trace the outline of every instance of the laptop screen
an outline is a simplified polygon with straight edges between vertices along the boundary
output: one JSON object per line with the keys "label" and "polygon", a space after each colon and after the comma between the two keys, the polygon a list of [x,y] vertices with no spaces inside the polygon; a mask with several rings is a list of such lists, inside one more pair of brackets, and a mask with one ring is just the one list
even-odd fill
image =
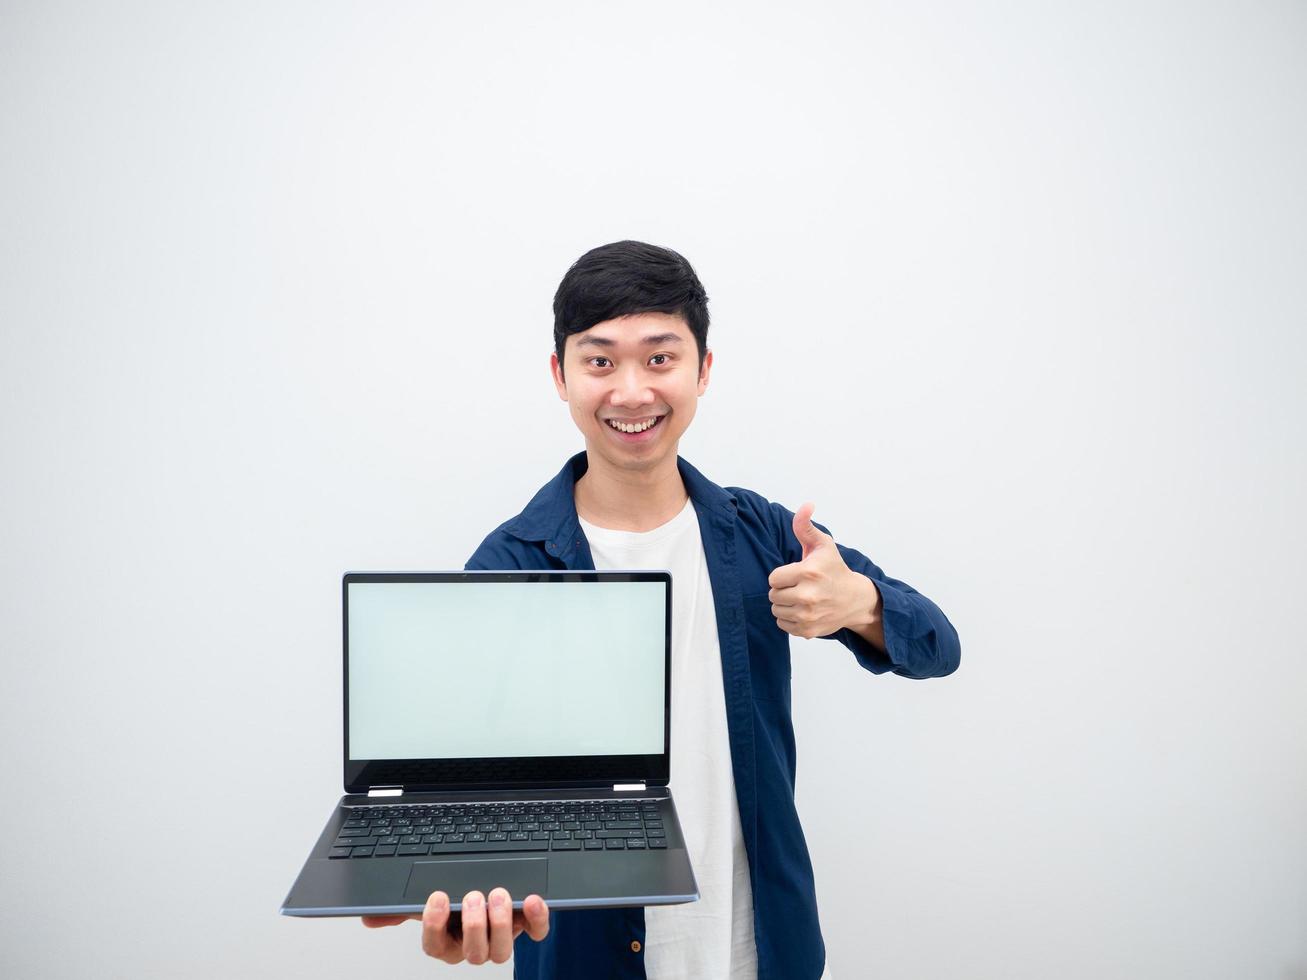
{"label": "laptop screen", "polygon": [[[670,574],[663,572],[456,572],[418,574],[353,573],[345,577],[346,721],[346,779],[367,777],[369,785],[429,786],[511,784],[585,778],[595,768],[599,779],[622,771],[643,779],[651,757],[664,758],[667,746]],[[614,756],[627,760],[613,768]]]}

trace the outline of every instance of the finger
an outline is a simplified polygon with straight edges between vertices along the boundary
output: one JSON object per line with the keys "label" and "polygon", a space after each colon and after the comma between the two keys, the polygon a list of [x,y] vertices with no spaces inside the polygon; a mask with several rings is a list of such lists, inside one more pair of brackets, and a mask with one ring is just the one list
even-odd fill
{"label": "finger", "polygon": [[787,565],[780,566],[773,570],[769,576],[768,581],[770,588],[778,590],[793,587],[803,580],[799,563],[792,563]]}
{"label": "finger", "polygon": [[514,934],[513,929],[513,913],[511,896],[507,890],[499,886],[491,891],[488,897],[489,911],[489,959],[496,964],[507,962],[512,955]]}
{"label": "finger", "polygon": [[792,523],[793,529],[802,542],[805,531],[814,530],[811,518],[815,508],[815,504],[805,501],[795,513]]}
{"label": "finger", "polygon": [[363,926],[370,928],[377,928],[397,925],[409,920],[421,920],[422,916],[418,914],[411,915],[385,915],[361,916]]}
{"label": "finger", "polygon": [[802,638],[806,638],[804,630],[804,625],[798,621],[778,618],[777,621],[779,627],[786,632],[792,635]]}
{"label": "finger", "polygon": [[795,586],[788,588],[770,590],[768,594],[769,599],[774,605],[787,606],[799,605],[809,601],[808,590],[801,586]]}
{"label": "finger", "polygon": [[811,519],[814,509],[814,505],[810,503],[804,503],[796,514],[793,521],[793,530],[802,547],[802,554],[805,559],[814,551],[826,545],[831,539],[814,524]]}
{"label": "finger", "polygon": [[549,912],[546,902],[538,895],[531,895],[524,901],[523,910],[523,915],[526,932],[532,940],[541,941],[546,937],[549,931]]}
{"label": "finger", "polygon": [[423,926],[422,947],[426,955],[454,965],[462,960],[461,948],[452,939],[449,933],[450,908],[448,896],[443,891],[435,891],[429,897],[422,916]]}
{"label": "finger", "polygon": [[485,896],[480,892],[475,890],[465,895],[462,905],[463,954],[470,964],[477,965],[485,963],[488,958],[488,929],[485,904]]}

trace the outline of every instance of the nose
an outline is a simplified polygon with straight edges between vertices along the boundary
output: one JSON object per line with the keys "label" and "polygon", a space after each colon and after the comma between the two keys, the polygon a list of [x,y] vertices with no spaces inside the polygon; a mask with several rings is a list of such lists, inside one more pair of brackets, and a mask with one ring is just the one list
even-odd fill
{"label": "nose", "polygon": [[613,407],[636,408],[654,403],[656,399],[652,390],[645,382],[643,376],[637,367],[628,367],[618,373],[614,379],[614,387],[609,401]]}

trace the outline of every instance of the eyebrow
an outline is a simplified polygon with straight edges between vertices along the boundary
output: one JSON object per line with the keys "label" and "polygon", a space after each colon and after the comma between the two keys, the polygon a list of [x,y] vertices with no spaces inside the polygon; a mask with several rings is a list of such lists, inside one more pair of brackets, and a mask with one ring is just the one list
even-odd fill
{"label": "eyebrow", "polygon": [[[640,342],[643,346],[651,346],[675,343],[683,343],[683,339],[678,335],[670,333],[645,336]],[[589,336],[579,339],[576,343],[576,348],[589,345],[604,348],[616,347],[617,342],[608,338],[597,336]]]}

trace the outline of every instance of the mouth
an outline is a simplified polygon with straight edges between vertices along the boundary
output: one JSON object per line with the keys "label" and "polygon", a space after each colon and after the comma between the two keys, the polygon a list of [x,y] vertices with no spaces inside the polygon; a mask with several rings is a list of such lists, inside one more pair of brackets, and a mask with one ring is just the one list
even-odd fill
{"label": "mouth", "polygon": [[656,437],[657,433],[666,414],[649,416],[629,421],[612,419],[605,419],[603,425],[612,432],[616,438],[627,443],[636,443],[649,441]]}

